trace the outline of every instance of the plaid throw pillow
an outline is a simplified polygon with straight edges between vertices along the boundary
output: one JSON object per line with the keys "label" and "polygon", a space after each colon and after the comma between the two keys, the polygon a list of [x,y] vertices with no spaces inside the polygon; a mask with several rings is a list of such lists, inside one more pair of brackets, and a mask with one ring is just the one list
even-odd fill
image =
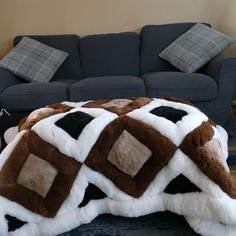
{"label": "plaid throw pillow", "polygon": [[42,43],[28,37],[23,37],[21,41],[0,61],[0,67],[4,68],[10,71],[16,75],[27,80],[27,81],[43,83],[50,81],[50,80],[60,66],[68,56],[69,54],[65,52],[46,45]]}
{"label": "plaid throw pillow", "polygon": [[189,73],[194,72],[200,68],[218,54],[222,52],[226,48],[236,41],[234,39],[219,32],[203,24],[198,23],[185,33],[173,42],[159,54],[160,57],[166,60],[176,67],[181,71]]}

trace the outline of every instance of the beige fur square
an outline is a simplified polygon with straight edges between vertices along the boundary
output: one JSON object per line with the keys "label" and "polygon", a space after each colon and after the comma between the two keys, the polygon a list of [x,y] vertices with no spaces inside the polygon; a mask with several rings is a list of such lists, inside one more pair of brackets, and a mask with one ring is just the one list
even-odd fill
{"label": "beige fur square", "polygon": [[218,140],[214,138],[213,138],[204,145],[205,147],[211,155],[217,159],[218,159],[228,172],[229,172],[229,168],[225,158],[224,158],[225,156],[220,144]]}
{"label": "beige fur square", "polygon": [[152,153],[145,145],[140,142],[133,136],[128,132],[124,130],[119,137],[112,147],[108,157],[108,161],[118,168],[118,169],[132,177],[134,177],[142,167],[149,158],[151,157]]}
{"label": "beige fur square", "polygon": [[128,99],[114,99],[106,103],[102,104],[102,107],[107,108],[114,106],[119,108],[123,108],[132,102],[132,100]]}
{"label": "beige fur square", "polygon": [[49,163],[31,153],[28,157],[17,178],[17,183],[37,193],[44,198],[45,198],[51,187],[55,178],[56,177],[58,172],[56,168],[54,167]]}

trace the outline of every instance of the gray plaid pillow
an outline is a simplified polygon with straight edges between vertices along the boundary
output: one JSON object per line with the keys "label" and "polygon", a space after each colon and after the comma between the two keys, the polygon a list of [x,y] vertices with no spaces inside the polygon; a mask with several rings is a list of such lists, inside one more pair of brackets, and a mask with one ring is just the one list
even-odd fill
{"label": "gray plaid pillow", "polygon": [[181,71],[189,73],[194,72],[200,68],[218,54],[222,52],[226,48],[236,41],[234,39],[219,32],[203,24],[197,23],[189,30],[178,38],[162,51],[159,55],[162,58],[166,60],[176,67]]}
{"label": "gray plaid pillow", "polygon": [[48,46],[42,43],[28,37],[23,37],[21,41],[0,61],[0,67],[4,68],[10,71],[16,75],[29,81],[34,82],[45,83],[49,81],[53,76],[57,70],[67,57],[68,57],[69,53]]}

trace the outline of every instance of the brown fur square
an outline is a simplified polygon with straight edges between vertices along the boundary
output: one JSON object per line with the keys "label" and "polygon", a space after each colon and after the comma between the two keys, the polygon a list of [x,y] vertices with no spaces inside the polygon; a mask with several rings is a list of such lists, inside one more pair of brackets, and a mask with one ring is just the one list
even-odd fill
{"label": "brown fur square", "polygon": [[[177,148],[170,140],[151,127],[144,123],[131,118],[127,116],[121,116],[109,124],[100,135],[90,152],[85,162],[89,167],[101,173],[108,178],[119,188],[126,193],[134,197],[140,197],[154,179],[156,175],[168,162],[174,154]],[[151,157],[149,158],[138,172],[133,178],[129,175],[124,173],[121,171],[107,160],[108,157],[113,145],[125,129],[128,132],[149,149],[152,153]]]}
{"label": "brown fur square", "polygon": [[[67,197],[80,168],[81,164],[69,157],[62,154],[54,147],[43,140],[33,131],[29,130],[21,139],[16,146],[3,166],[0,172],[0,195],[10,200],[18,203],[31,211],[46,217],[54,217]],[[51,164],[56,169],[58,173],[54,180],[52,185],[45,198],[44,198],[35,192],[28,189],[17,183],[17,179],[24,164],[31,153]]]}
{"label": "brown fur square", "polygon": [[51,116],[57,114],[61,113],[66,112],[72,109],[73,107],[68,106],[64,104],[58,103],[54,103],[56,104],[49,105],[48,108],[52,108],[50,111],[46,112],[39,112],[38,116],[34,117],[30,119],[28,119],[28,117],[23,118],[19,123],[18,128],[19,131],[24,130],[32,129],[31,128],[32,126],[41,120]]}
{"label": "brown fur square", "polygon": [[210,123],[204,121],[202,124],[187,135],[180,146],[180,148],[185,154],[189,156],[192,160],[205,175],[215,183],[226,193],[232,198],[236,199],[236,182],[235,178],[228,173],[225,168],[217,158],[216,158],[214,153],[209,151],[206,145],[213,137],[214,133],[213,129]]}
{"label": "brown fur square", "polygon": [[123,115],[124,115],[132,111],[150,103],[151,99],[149,98],[144,97],[141,97],[137,98],[128,98],[129,100],[133,100],[129,103],[127,103],[127,105],[123,107],[116,106],[114,103],[114,106],[110,106],[106,107],[106,104],[110,103],[111,105],[112,100],[99,100],[91,102],[86,103],[83,107],[88,108],[102,108],[114,113],[115,113],[120,116]]}

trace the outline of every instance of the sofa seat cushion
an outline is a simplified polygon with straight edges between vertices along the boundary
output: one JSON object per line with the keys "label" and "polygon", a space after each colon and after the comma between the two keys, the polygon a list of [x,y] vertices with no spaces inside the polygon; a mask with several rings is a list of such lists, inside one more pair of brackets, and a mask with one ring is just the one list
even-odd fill
{"label": "sofa seat cushion", "polygon": [[146,97],[152,97],[173,96],[187,100],[191,102],[196,102],[212,100],[216,98],[217,94],[217,85],[215,81],[210,77],[202,74],[196,73],[192,73],[188,74],[180,72],[156,72],[152,73],[149,73],[142,76],[143,79],[146,86]]}
{"label": "sofa seat cushion", "polygon": [[53,103],[68,100],[68,87],[76,80],[65,80],[65,82],[51,82],[46,84],[26,83],[19,84],[11,86],[6,89],[1,93],[0,98],[0,106],[5,108],[9,111],[12,112],[31,111],[40,107]]}
{"label": "sofa seat cushion", "polygon": [[70,87],[70,101],[81,101],[97,99],[106,99],[119,98],[145,96],[145,91],[144,82],[140,78],[133,76],[106,76],[102,77],[92,77],[81,80]]}

